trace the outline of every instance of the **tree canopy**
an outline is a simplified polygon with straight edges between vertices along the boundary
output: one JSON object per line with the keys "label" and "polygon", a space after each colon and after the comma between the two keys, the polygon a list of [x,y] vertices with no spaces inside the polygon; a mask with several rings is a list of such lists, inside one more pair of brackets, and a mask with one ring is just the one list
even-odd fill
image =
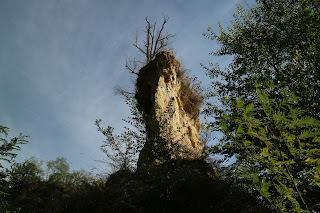
{"label": "tree canopy", "polygon": [[[268,89],[266,82],[272,82],[277,85],[277,90],[269,91],[270,95],[276,98],[280,98],[278,91],[281,89],[286,89],[294,92],[300,99],[297,104],[309,115],[319,118],[320,107],[319,103],[320,73],[319,71],[320,57],[319,51],[320,47],[320,6],[318,2],[310,0],[258,0],[256,6],[250,9],[245,9],[242,5],[237,5],[238,13],[234,15],[235,19],[232,23],[232,27],[227,27],[225,30],[219,23],[220,29],[219,34],[215,33],[210,27],[204,35],[208,38],[217,41],[222,47],[211,54],[215,56],[220,56],[229,55],[234,57],[232,63],[224,70],[220,69],[219,66],[205,67],[208,71],[209,76],[215,80],[212,84],[213,91],[211,95],[218,98],[224,107],[232,113],[231,104],[237,97],[243,98],[245,102],[251,102],[257,100],[254,98],[255,88],[255,82],[259,82],[262,86],[262,89]],[[218,115],[220,109],[216,107],[210,107],[206,110]]]}
{"label": "tree canopy", "polygon": [[225,162],[235,156],[236,160],[230,167],[238,182],[245,185],[249,191],[256,190],[279,212],[285,212],[289,211],[304,212],[319,211],[319,199],[314,197],[319,191],[319,174],[320,170],[319,151],[319,129],[320,107],[319,103],[320,89],[320,56],[319,52],[320,44],[320,6],[318,2],[310,0],[257,0],[256,4],[251,9],[238,5],[232,26],[225,29],[220,25],[219,33],[215,33],[210,27],[204,35],[208,38],[216,41],[222,46],[217,51],[210,53],[214,56],[232,56],[233,60],[226,69],[220,69],[219,65],[204,66],[213,81],[211,90],[208,94],[215,102],[210,102],[204,112],[215,119],[209,124],[215,131],[220,131],[223,135],[218,144],[213,147],[212,154],[223,154]]}

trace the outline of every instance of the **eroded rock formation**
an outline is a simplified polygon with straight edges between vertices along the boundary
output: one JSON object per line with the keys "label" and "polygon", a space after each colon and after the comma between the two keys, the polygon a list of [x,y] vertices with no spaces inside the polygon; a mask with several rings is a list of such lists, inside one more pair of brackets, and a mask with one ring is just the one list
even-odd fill
{"label": "eroded rock formation", "polygon": [[138,102],[138,109],[143,112],[144,119],[145,119],[148,138],[146,143],[140,154],[138,164],[138,168],[148,165],[148,166],[161,163],[169,159],[200,159],[203,155],[203,148],[198,134],[200,126],[198,117],[200,112],[192,113],[188,113],[184,108],[183,98],[181,100],[181,78],[176,74],[180,72],[180,64],[170,52],[162,52],[157,55],[155,59],[140,70],[136,85],[137,89],[136,98]]}

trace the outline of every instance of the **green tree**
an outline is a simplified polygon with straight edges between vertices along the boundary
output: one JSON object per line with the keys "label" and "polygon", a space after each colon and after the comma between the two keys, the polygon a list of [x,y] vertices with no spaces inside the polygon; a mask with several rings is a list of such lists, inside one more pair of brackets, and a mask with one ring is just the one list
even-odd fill
{"label": "green tree", "polygon": [[69,164],[66,159],[67,158],[59,157],[55,159],[57,160],[52,160],[47,162],[47,170],[48,174],[47,174],[50,181],[65,182],[67,182],[69,177],[69,172],[70,168]]}
{"label": "green tree", "polygon": [[213,116],[214,120],[210,124],[214,131],[222,131],[223,135],[218,145],[214,146],[212,153],[224,155],[225,162],[236,156],[235,162],[231,166],[234,176],[243,176],[237,180],[248,186],[248,190],[258,190],[279,211],[319,211],[319,200],[316,195],[319,191],[318,179],[319,166],[318,141],[317,136],[319,132],[318,123],[320,112],[319,98],[320,94],[320,56],[319,52],[320,44],[320,17],[319,2],[310,0],[258,0],[254,8],[246,9],[238,4],[232,27],[224,28],[220,25],[219,34],[214,33],[210,27],[204,35],[220,44],[222,48],[210,54],[217,56],[233,56],[233,61],[226,69],[222,69],[217,65],[205,68],[212,79],[212,90],[207,94],[214,99],[205,110],[208,116]]}
{"label": "green tree", "polygon": [[32,158],[27,159],[22,163],[15,163],[11,168],[9,180],[10,187],[14,187],[25,186],[30,185],[39,181],[43,180],[44,171],[41,167],[42,163],[42,161],[40,161],[36,158],[34,157],[30,157]]}
{"label": "green tree", "polygon": [[[250,9],[246,9],[238,4],[237,8],[238,12],[234,15],[235,19],[232,23],[232,26],[225,29],[219,24],[220,29],[218,35],[209,27],[208,32],[203,34],[208,38],[217,41],[222,47],[215,52],[209,53],[215,56],[233,56],[233,61],[226,69],[222,69],[217,65],[211,64],[212,66],[206,67],[209,76],[214,80],[211,85],[213,90],[209,95],[218,100],[220,104],[211,104],[206,110],[209,114],[218,115],[222,112],[234,113],[230,103],[240,96],[247,103],[255,102],[255,88],[254,84],[256,81],[262,85],[261,89],[269,89],[265,82],[270,81],[277,85],[277,89],[286,89],[291,91],[301,98],[297,104],[309,115],[319,119],[320,117],[320,105],[318,100],[320,95],[320,56],[319,52],[320,48],[320,2],[312,0],[257,0],[256,5]],[[269,91],[271,97],[280,99],[278,90]],[[212,124],[219,128],[218,122]]]}
{"label": "green tree", "polygon": [[71,186],[78,187],[76,186],[81,186],[81,184],[86,183],[90,184],[95,181],[95,179],[90,172],[86,171],[82,169],[78,171],[74,171],[69,174],[68,183]]}
{"label": "green tree", "polygon": [[21,163],[15,163],[11,166],[11,170],[9,171],[8,182],[8,188],[7,190],[10,195],[7,199],[8,203],[10,203],[10,210],[13,212],[18,212],[19,210],[26,211],[27,206],[36,206],[36,202],[34,202],[34,198],[37,190],[34,190],[40,188],[41,183],[43,180],[44,171],[41,167],[42,161],[39,161],[36,157],[32,157],[28,159]]}
{"label": "green tree", "polygon": [[8,191],[7,203],[10,204],[9,209],[13,212],[48,212],[52,211],[57,212],[87,212],[90,210],[81,210],[82,207],[87,207],[95,203],[95,197],[101,196],[103,187],[103,182],[96,180],[90,173],[83,170],[69,172],[69,165],[65,158],[60,158],[47,162],[49,166],[50,170],[48,171],[50,175],[48,180],[44,180],[44,173],[41,167],[42,161],[32,157],[23,162],[14,164],[11,169],[10,175],[8,179],[9,184]]}

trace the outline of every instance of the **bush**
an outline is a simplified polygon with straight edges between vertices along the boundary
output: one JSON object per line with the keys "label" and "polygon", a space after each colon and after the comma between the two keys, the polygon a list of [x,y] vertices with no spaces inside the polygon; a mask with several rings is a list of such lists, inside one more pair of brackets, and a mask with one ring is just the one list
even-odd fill
{"label": "bush", "polygon": [[200,107],[202,106],[204,98],[202,94],[202,90],[200,86],[200,83],[198,82],[196,77],[192,78],[186,75],[186,70],[184,69],[179,69],[177,73],[177,78],[181,81],[180,96],[182,102],[183,108],[190,116],[195,118],[199,116],[198,115],[200,111]]}

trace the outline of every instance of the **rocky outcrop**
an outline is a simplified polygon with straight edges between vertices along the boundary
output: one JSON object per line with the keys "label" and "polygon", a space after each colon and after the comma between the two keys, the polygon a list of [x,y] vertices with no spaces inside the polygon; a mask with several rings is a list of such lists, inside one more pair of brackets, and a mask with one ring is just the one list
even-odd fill
{"label": "rocky outcrop", "polygon": [[198,112],[192,114],[187,112],[184,108],[183,98],[181,100],[181,78],[176,74],[180,72],[180,64],[170,52],[160,52],[156,58],[140,70],[136,85],[137,91],[135,96],[138,102],[138,108],[143,114],[146,125],[148,138],[144,147],[140,153],[138,164],[138,168],[147,165],[159,164],[169,159],[200,159],[203,155],[203,148],[198,134],[200,126],[198,116]]}

